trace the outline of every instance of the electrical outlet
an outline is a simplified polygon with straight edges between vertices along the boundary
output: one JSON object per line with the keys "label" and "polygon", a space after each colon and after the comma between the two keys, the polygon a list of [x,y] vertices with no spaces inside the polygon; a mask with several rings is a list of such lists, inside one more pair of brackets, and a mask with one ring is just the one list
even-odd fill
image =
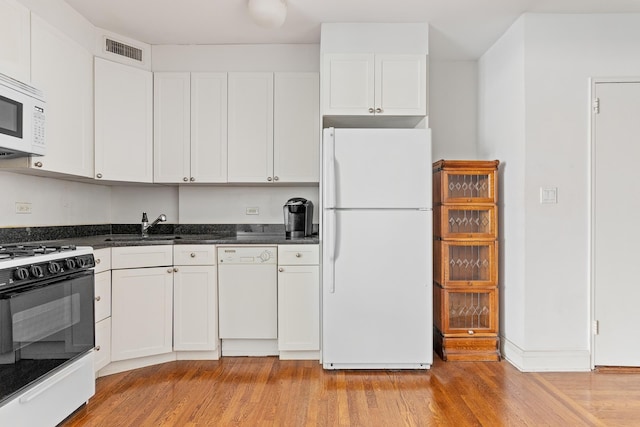
{"label": "electrical outlet", "polygon": [[16,202],[15,205],[15,212],[18,214],[31,214],[32,212],[32,207],[31,203],[25,202]]}
{"label": "electrical outlet", "polygon": [[259,207],[247,207],[246,210],[246,215],[259,215]]}

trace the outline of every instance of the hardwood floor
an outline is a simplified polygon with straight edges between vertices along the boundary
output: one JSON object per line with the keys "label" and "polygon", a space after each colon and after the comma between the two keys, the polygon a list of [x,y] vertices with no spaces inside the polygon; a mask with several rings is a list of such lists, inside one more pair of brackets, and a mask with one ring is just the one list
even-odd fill
{"label": "hardwood floor", "polygon": [[640,374],[635,371],[601,371],[581,373],[522,373],[507,362],[443,362],[436,358],[430,371],[326,371],[315,361],[281,361],[276,358],[225,357],[219,361],[178,361],[99,378],[96,394],[85,407],[80,409],[62,424],[66,427],[83,426],[388,426],[631,426],[640,424]]}

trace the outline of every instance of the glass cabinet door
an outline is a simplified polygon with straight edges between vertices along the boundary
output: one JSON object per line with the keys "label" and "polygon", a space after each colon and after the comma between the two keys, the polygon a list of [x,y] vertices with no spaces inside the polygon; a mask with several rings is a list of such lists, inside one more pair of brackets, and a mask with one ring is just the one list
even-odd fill
{"label": "glass cabinet door", "polygon": [[443,206],[437,206],[434,210],[434,237],[441,239],[484,239],[495,240],[497,218],[495,205],[445,205]]}
{"label": "glass cabinet door", "polygon": [[434,280],[443,286],[452,287],[485,286],[497,286],[497,267],[498,246],[496,241],[483,242],[479,241],[436,241],[434,243]]}
{"label": "glass cabinet door", "polygon": [[497,333],[497,314],[498,292],[497,288],[491,289],[476,289],[472,291],[453,289],[445,289],[435,285],[434,290],[434,303],[436,310],[446,315],[440,317],[436,326],[445,336],[450,334],[471,336]]}

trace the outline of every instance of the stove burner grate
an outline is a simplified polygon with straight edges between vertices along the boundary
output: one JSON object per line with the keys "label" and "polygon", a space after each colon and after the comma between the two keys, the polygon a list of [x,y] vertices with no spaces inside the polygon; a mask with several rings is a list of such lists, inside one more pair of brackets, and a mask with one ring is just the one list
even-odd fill
{"label": "stove burner grate", "polygon": [[0,261],[5,260],[42,255],[61,252],[72,251],[76,249],[76,245],[29,245],[18,244],[14,245],[0,245]]}

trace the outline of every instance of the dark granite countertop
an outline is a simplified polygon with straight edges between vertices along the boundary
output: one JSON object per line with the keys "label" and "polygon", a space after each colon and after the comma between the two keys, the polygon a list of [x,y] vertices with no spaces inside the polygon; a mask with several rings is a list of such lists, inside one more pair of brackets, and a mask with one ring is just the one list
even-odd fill
{"label": "dark granite countertop", "polygon": [[310,237],[294,239],[286,239],[283,225],[263,224],[187,224],[183,225],[175,224],[159,224],[147,238],[142,238],[139,233],[140,224],[108,224],[106,225],[92,225],[12,228],[0,228],[0,244],[17,243],[88,246],[98,249],[112,247],[181,244],[259,244],[266,245],[289,244],[319,244],[319,238],[317,233],[318,227],[314,226],[314,235]]}
{"label": "dark granite countertop", "polygon": [[90,246],[96,249],[115,247],[134,246],[165,245],[174,244],[178,245],[195,244],[213,244],[217,245],[228,244],[261,244],[266,245],[289,244],[319,244],[319,239],[317,235],[305,238],[291,239],[286,239],[284,234],[280,235],[275,235],[263,233],[253,233],[252,237],[245,234],[224,236],[203,234],[199,235],[152,235],[147,238],[143,238],[135,234],[113,234],[74,238],[51,241],[48,243],[57,244],[72,244],[78,246]]}

